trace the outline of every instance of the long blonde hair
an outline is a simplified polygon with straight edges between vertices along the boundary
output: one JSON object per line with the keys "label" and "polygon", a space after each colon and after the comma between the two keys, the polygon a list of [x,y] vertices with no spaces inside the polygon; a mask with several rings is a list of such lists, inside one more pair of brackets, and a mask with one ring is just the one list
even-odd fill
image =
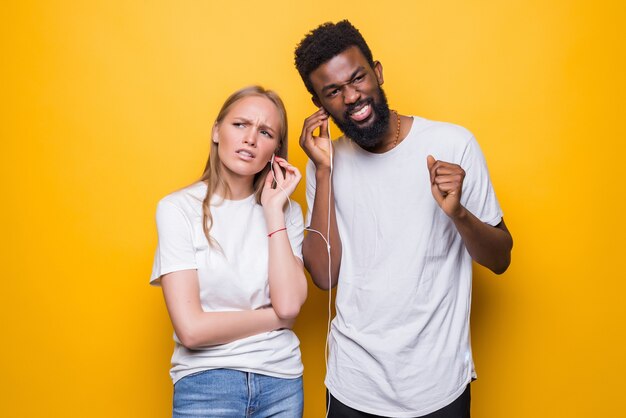
{"label": "long blonde hair", "polygon": [[[213,219],[210,208],[211,199],[218,189],[224,190],[224,198],[228,198],[231,192],[229,186],[220,173],[222,164],[218,152],[219,144],[211,140],[209,156],[203,173],[200,180],[207,184],[207,193],[202,203],[203,215],[203,231],[211,247],[220,246],[210,235]],[[255,85],[240,89],[229,96],[224,103],[215,121],[214,126],[218,126],[237,102],[245,98],[253,96],[264,97],[270,100],[277,108],[281,124],[278,136],[279,144],[276,153],[279,157],[287,158],[288,134],[287,114],[283,103],[278,94],[271,90],[267,90],[260,86]],[[260,204],[265,178],[270,168],[268,163],[262,171],[256,174],[253,180],[253,186],[256,202]]]}

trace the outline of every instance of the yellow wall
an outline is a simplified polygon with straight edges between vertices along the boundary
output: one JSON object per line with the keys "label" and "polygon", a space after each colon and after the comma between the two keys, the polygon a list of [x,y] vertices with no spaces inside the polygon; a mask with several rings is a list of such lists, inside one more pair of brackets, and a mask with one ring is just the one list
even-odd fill
{"label": "yellow wall", "polygon": [[[296,144],[302,121],[314,109],[292,63],[293,48],[305,32],[324,21],[349,17],[361,30],[384,69],[389,103],[401,112],[462,124],[474,132],[487,156],[494,184],[515,240],[513,264],[502,278],[476,268],[472,324],[475,358],[480,378],[473,386],[473,410],[476,417],[584,417],[617,416],[626,372],[624,324],[626,311],[623,265],[624,239],[623,171],[625,98],[624,1],[405,1],[391,2],[318,0],[314,2],[219,1],[145,2],[110,1],[14,2],[3,4],[0,20],[0,168],[3,276],[0,303],[2,325],[0,415],[8,417],[168,417],[171,406],[171,385],[167,371],[172,347],[171,329],[160,291],[147,285],[156,241],[154,210],[159,197],[196,179],[205,163],[211,122],[227,94],[244,85],[258,82],[277,90],[285,100],[290,116],[291,160],[302,169],[306,160]],[[305,363],[306,417],[323,417],[323,350],[326,321],[326,295],[312,288],[297,328]],[[303,204],[302,186],[295,197]]]}

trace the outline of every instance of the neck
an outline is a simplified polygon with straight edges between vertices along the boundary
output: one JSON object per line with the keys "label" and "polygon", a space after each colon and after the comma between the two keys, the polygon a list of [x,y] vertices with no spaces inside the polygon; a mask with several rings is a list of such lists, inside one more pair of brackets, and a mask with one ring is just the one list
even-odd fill
{"label": "neck", "polygon": [[228,184],[229,193],[226,197],[227,191],[223,187],[217,186],[216,194],[230,200],[241,200],[251,195],[254,191],[253,184],[254,176],[238,176],[228,172],[226,170],[222,170],[221,176],[224,183]]}
{"label": "neck", "polygon": [[390,111],[390,115],[386,131],[380,143],[367,151],[374,153],[383,153],[388,151],[394,148],[401,140],[398,134],[398,119],[401,118],[399,114],[394,111]]}

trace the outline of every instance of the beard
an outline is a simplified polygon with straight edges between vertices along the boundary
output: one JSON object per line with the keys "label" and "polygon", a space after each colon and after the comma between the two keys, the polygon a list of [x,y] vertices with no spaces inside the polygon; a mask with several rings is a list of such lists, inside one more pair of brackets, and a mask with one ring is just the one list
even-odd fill
{"label": "beard", "polygon": [[[371,98],[362,100],[349,106],[343,116],[343,122],[331,115],[334,122],[347,137],[351,139],[364,149],[370,149],[380,144],[388,130],[390,113],[386,96],[382,88],[379,86],[379,100],[375,101]],[[356,108],[368,103],[372,108],[372,112],[374,117],[374,121],[371,126],[360,127],[350,118],[349,114]]]}

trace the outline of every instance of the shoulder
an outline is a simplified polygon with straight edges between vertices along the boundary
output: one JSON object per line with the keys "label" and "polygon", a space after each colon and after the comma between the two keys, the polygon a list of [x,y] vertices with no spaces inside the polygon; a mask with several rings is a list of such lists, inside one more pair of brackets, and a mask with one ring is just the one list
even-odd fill
{"label": "shoulder", "polygon": [[353,141],[352,141],[344,135],[333,140],[333,148],[336,154],[341,153],[349,152],[353,149],[355,145]]}
{"label": "shoulder", "polygon": [[416,116],[413,116],[413,124],[411,133],[417,135],[422,135],[434,139],[460,145],[466,145],[470,142],[475,141],[474,136],[467,128],[453,123],[447,122],[430,120]]}
{"label": "shoulder", "polygon": [[179,211],[188,216],[196,214],[201,210],[202,202],[206,194],[207,187],[205,183],[201,182],[198,182],[191,185],[168,194],[159,201],[157,207],[157,211],[164,210],[164,208],[175,208]]}

